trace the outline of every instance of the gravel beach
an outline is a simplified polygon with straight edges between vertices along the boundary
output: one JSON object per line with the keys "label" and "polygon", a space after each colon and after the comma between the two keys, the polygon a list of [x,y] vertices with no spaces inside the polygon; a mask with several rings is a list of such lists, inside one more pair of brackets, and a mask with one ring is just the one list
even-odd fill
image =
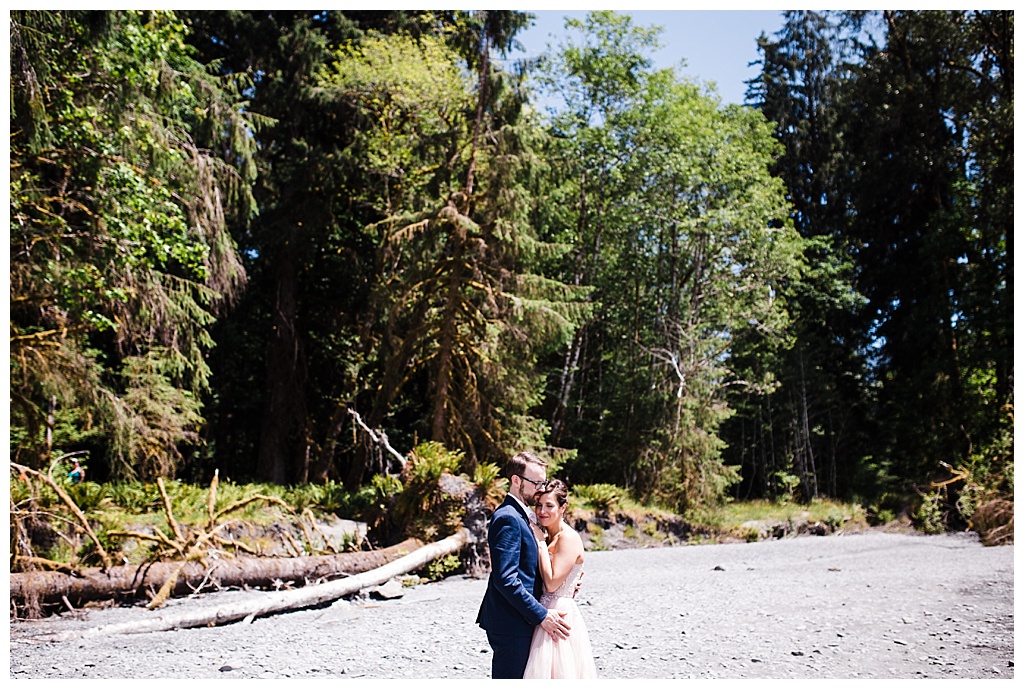
{"label": "gravel beach", "polygon": [[[922,535],[870,532],[822,537],[802,537],[742,544],[702,545],[590,552],[578,601],[590,632],[600,678],[632,679],[868,679],[1014,679],[1014,546],[983,547],[973,534]],[[118,623],[147,615],[145,608],[93,609],[38,621],[10,621],[10,679],[253,679],[363,680],[423,678],[477,680],[489,677],[490,649],[474,621],[486,582],[459,576],[407,588],[401,598],[380,600],[365,595],[326,606],[216,627],[94,637],[58,642],[38,641],[37,634]],[[227,591],[171,601],[167,608],[219,604],[259,593]]]}

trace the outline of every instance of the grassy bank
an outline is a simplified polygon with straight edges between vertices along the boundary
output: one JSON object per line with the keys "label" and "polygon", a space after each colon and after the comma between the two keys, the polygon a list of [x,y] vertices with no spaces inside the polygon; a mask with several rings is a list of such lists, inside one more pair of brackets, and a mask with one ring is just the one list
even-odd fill
{"label": "grassy bank", "polygon": [[[338,484],[293,486],[221,482],[206,486],[167,481],[161,485],[137,483],[64,485],[62,489],[86,518],[95,537],[89,537],[60,495],[43,481],[12,480],[12,524],[21,537],[17,554],[31,557],[36,566],[45,562],[81,567],[97,565],[100,547],[119,563],[139,564],[148,560],[174,557],[176,527],[187,541],[197,534],[218,532],[218,547],[229,553],[265,555],[307,555],[362,547],[366,530],[339,530],[340,519],[368,524],[372,541],[375,527],[390,518],[403,488],[400,482],[379,483],[351,493]],[[803,533],[822,533],[867,528],[864,509],[858,505],[818,499],[808,504],[761,501],[734,502],[717,509],[680,515],[658,506],[639,503],[624,489],[607,483],[573,487],[569,518],[584,535],[589,550],[721,542],[753,541]],[[502,498],[502,482],[491,477],[491,501]]]}

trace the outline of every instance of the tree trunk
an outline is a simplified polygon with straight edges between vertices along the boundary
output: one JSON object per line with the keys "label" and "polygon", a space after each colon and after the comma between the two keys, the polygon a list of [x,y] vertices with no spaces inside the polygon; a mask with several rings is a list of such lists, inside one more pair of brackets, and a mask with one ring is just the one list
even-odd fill
{"label": "tree trunk", "polygon": [[[275,582],[300,582],[345,574],[361,573],[384,565],[422,546],[417,539],[408,539],[400,544],[381,550],[292,558],[229,558],[213,561],[208,567],[198,562],[187,562],[179,574],[172,595],[186,595],[205,585],[224,587],[248,586],[258,588],[275,586]],[[60,604],[66,598],[70,604],[77,607],[88,601],[147,597],[151,591],[157,591],[180,566],[181,562],[161,562],[148,565],[111,567],[106,573],[98,568],[84,570],[79,577],[53,571],[16,573],[10,574],[10,597],[12,606],[23,607],[33,604]]]}
{"label": "tree trunk", "polygon": [[262,480],[282,485],[295,480],[295,441],[300,438],[301,424],[305,414],[302,387],[305,376],[304,353],[296,327],[297,313],[297,283],[296,232],[285,240],[276,261],[274,307],[266,376],[267,401],[264,410],[257,462],[257,473]]}
{"label": "tree trunk", "polygon": [[461,241],[459,239],[455,249],[454,266],[448,287],[448,300],[445,306],[445,313],[437,355],[438,367],[432,424],[432,440],[444,444],[449,444],[448,425],[451,389],[453,377],[455,351],[458,324],[457,315],[460,298],[459,292],[461,285],[461,260],[462,250]]}
{"label": "tree trunk", "polygon": [[566,354],[560,379],[559,392],[553,417],[551,434],[554,444],[559,444],[565,425],[565,419],[576,372],[579,365],[579,359],[583,346],[584,330],[587,325],[583,324],[575,333],[569,349]]}
{"label": "tree trunk", "polygon": [[43,640],[60,641],[122,633],[136,633],[213,626],[284,611],[297,610],[322,604],[355,593],[364,588],[379,585],[393,578],[420,568],[435,559],[458,551],[468,543],[470,536],[468,529],[461,529],[458,533],[435,543],[421,547],[413,552],[383,566],[348,578],[292,590],[258,594],[249,599],[221,606],[209,605],[172,614],[158,615],[143,620],[39,636]]}

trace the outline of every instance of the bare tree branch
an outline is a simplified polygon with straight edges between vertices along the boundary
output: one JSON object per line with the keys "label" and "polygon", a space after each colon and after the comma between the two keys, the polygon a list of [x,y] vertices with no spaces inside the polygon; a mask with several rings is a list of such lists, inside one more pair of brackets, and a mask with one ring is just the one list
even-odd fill
{"label": "bare tree branch", "polygon": [[348,412],[353,416],[357,424],[370,436],[371,440],[385,448],[389,453],[393,457],[397,460],[399,466],[399,470],[404,469],[407,459],[390,445],[386,434],[383,430],[376,432],[365,424],[358,412],[348,407]]}

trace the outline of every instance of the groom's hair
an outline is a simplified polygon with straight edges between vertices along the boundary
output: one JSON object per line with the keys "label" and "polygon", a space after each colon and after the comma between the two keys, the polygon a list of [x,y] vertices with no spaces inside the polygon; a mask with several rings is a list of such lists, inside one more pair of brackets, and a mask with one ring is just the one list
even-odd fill
{"label": "groom's hair", "polygon": [[543,467],[547,466],[546,462],[533,453],[528,451],[524,451],[518,453],[510,459],[505,468],[505,477],[509,479],[513,476],[522,476],[522,474],[528,464],[536,464]]}

